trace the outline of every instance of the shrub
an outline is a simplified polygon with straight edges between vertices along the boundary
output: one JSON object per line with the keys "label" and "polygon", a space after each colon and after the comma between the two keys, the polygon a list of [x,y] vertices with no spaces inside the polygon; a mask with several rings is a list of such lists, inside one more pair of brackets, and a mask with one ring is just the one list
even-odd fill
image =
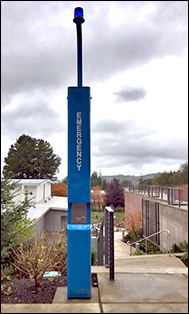
{"label": "shrub", "polygon": [[25,192],[24,200],[19,205],[15,205],[13,200],[17,193],[16,187],[15,183],[10,183],[8,179],[1,180],[1,264],[6,264],[6,267],[11,264],[9,246],[9,244],[16,246],[22,241],[27,243],[28,239],[33,235],[34,229],[34,224],[32,220],[26,219],[26,215],[28,210],[31,205],[31,199],[29,199],[28,191]]}
{"label": "shrub", "polygon": [[179,242],[181,243],[177,244],[176,243],[172,245],[172,247],[171,252],[174,253],[183,252],[188,251],[188,243],[186,241],[182,241],[184,242]]}
{"label": "shrub", "polygon": [[[154,244],[149,241],[147,241],[147,253],[150,254],[155,254],[160,252],[159,250],[159,246]],[[141,249],[143,249],[146,253],[146,242],[145,240],[141,242]]]}
{"label": "shrub", "polygon": [[96,252],[92,246],[91,251],[91,265],[95,265],[96,264],[97,254],[98,256],[97,250]]}
{"label": "shrub", "polygon": [[188,251],[186,251],[181,258],[181,259],[185,261],[186,260],[188,260]]}
{"label": "shrub", "polygon": [[17,271],[18,275],[28,277],[34,281],[36,288],[39,286],[43,276],[46,271],[56,270],[62,273],[66,274],[67,254],[66,238],[64,234],[50,234],[42,236],[38,235],[34,238],[34,243],[26,247],[22,243],[19,247],[15,248],[11,245],[12,257],[14,261],[13,265]]}
{"label": "shrub", "polygon": [[135,250],[134,255],[144,255],[145,253],[141,251],[137,251],[137,253]]}
{"label": "shrub", "polygon": [[12,291],[11,292],[11,287],[7,287],[6,284],[2,284],[3,281],[6,280],[10,280],[10,277],[8,276],[1,270],[1,294],[4,294],[9,295]]}

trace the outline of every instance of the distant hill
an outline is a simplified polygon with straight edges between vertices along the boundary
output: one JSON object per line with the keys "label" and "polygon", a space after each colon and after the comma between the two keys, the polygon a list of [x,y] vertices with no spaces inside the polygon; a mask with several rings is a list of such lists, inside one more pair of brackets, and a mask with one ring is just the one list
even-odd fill
{"label": "distant hill", "polygon": [[160,173],[153,173],[151,174],[144,175],[142,176],[126,175],[118,174],[120,175],[106,176],[102,176],[102,179],[107,181],[108,183],[112,181],[113,179],[117,179],[121,182],[126,181],[132,181],[130,182],[134,185],[138,184],[140,178],[145,179],[150,179],[159,174]]}
{"label": "distant hill", "polygon": [[[121,181],[119,182],[127,181],[131,181],[132,185],[134,185],[138,184],[140,178],[145,179],[150,179],[159,174],[160,173],[152,173],[150,174],[149,174],[141,176],[128,175],[118,174],[120,175],[104,176],[102,174],[102,180],[106,180],[107,182],[108,183],[109,183],[115,178],[119,180]],[[61,178],[57,178],[59,179],[55,182],[61,182],[64,180]]]}

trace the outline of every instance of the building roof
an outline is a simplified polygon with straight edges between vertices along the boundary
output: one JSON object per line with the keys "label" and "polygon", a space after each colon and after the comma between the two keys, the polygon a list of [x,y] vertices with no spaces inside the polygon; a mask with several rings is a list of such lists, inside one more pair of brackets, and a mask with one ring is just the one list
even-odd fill
{"label": "building roof", "polygon": [[49,179],[12,179],[11,178],[10,183],[15,183],[20,185],[29,186],[38,186],[43,184],[47,182],[52,183],[54,183]]}
{"label": "building roof", "polygon": [[44,215],[51,209],[58,210],[62,210],[67,211],[68,209],[68,198],[66,197],[57,197],[53,196],[45,202],[44,201],[44,200],[39,201],[38,203],[33,206],[30,207],[27,216],[27,218],[32,219],[37,219],[37,220],[41,219],[43,215]]}

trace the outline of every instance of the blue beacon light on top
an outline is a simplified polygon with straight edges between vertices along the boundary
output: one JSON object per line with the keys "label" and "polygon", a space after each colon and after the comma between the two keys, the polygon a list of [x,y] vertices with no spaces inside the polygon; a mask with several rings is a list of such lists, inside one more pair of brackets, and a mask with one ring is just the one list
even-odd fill
{"label": "blue beacon light on top", "polygon": [[75,7],[74,14],[74,20],[73,20],[76,24],[80,24],[84,22],[85,21],[83,17],[83,9],[81,7],[77,7],[76,9]]}
{"label": "blue beacon light on top", "polygon": [[80,7],[76,7],[78,8],[75,8],[74,14],[74,18],[79,16],[82,17],[83,17],[83,9]]}

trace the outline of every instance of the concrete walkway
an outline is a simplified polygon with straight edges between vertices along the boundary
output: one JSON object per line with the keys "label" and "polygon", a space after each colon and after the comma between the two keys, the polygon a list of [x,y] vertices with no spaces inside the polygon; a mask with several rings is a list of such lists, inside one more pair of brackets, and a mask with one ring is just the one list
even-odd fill
{"label": "concrete walkway", "polygon": [[109,269],[102,266],[92,266],[91,273],[97,273],[98,287],[92,287],[92,297],[89,299],[67,299],[67,287],[58,287],[52,304],[2,304],[1,309],[2,313],[188,313],[188,268],[177,258],[173,255],[163,254],[143,256],[129,256],[129,246],[121,241],[122,232],[115,232],[114,237],[115,249],[115,281],[109,281]]}

